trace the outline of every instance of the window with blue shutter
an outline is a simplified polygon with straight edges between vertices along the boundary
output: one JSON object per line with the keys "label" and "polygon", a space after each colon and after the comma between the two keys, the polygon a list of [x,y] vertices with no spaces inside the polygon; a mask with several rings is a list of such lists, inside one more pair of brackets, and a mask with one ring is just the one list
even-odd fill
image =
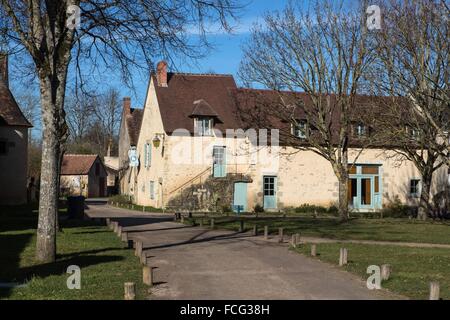
{"label": "window with blue shutter", "polygon": [[151,145],[148,143],[147,142],[144,146],[144,159],[145,165],[144,163],[145,168],[149,168],[151,165]]}

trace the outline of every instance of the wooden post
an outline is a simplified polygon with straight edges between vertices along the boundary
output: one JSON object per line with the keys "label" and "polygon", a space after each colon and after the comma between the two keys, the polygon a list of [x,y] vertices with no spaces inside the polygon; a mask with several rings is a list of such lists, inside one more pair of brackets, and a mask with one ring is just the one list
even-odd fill
{"label": "wooden post", "polygon": [[145,206],[142,206],[142,212],[145,212]]}
{"label": "wooden post", "polygon": [[255,225],[253,227],[253,236],[257,236],[258,234],[258,227],[259,226]]}
{"label": "wooden post", "polygon": [[142,252],[140,256],[140,261],[142,265],[146,265],[147,261],[147,257],[145,252]]}
{"label": "wooden post", "polygon": [[201,217],[199,226],[202,227],[203,227],[203,217],[202,219]]}
{"label": "wooden post", "polygon": [[297,233],[295,235],[295,244],[296,246],[300,245],[301,241],[300,235],[301,234]]}
{"label": "wooden post", "polygon": [[341,248],[340,251],[339,266],[342,266],[347,264],[347,259],[348,253],[346,248]]}
{"label": "wooden post", "polygon": [[144,284],[149,286],[153,286],[153,268],[149,266],[144,266],[143,269],[143,282]]}
{"label": "wooden post", "polygon": [[381,280],[384,281],[389,280],[389,279],[391,272],[391,265],[387,264],[383,264],[382,266],[381,264]]}
{"label": "wooden post", "polygon": [[440,298],[440,287],[439,282],[430,282],[430,293],[429,300],[439,300]]}
{"label": "wooden post", "polygon": [[182,214],[181,219],[181,223],[184,223],[184,216]]}
{"label": "wooden post", "polygon": [[135,292],[135,284],[132,282],[126,282],[128,283],[124,283],[124,299],[127,300],[135,300],[136,297]]}
{"label": "wooden post", "polygon": [[264,239],[267,240],[268,240],[269,229],[268,226],[264,226]]}
{"label": "wooden post", "polygon": [[122,226],[118,226],[117,229],[117,233],[118,237],[120,237],[121,239],[122,233]]}
{"label": "wooden post", "polygon": [[283,228],[279,228],[279,238],[278,242],[281,243],[284,241],[284,237]]}
{"label": "wooden post", "polygon": [[114,221],[113,224],[113,232],[116,233],[117,233],[117,230],[119,225],[117,221]]}
{"label": "wooden post", "polygon": [[316,244],[311,244],[311,256],[315,257],[317,254],[317,248]]}
{"label": "wooden post", "polygon": [[124,242],[128,242],[128,233],[126,231],[122,231],[121,236],[121,240]]}
{"label": "wooden post", "polygon": [[214,227],[215,224],[215,222],[214,218],[211,218],[210,225],[211,229],[214,229],[215,225]]}
{"label": "wooden post", "polygon": [[244,232],[244,221],[242,220],[240,220],[239,232]]}
{"label": "wooden post", "polygon": [[291,235],[291,239],[290,243],[291,241],[291,246],[295,248],[297,247],[296,240],[296,235],[294,234]]}
{"label": "wooden post", "polygon": [[141,241],[136,241],[135,254],[138,257],[140,257],[142,253],[143,245]]}

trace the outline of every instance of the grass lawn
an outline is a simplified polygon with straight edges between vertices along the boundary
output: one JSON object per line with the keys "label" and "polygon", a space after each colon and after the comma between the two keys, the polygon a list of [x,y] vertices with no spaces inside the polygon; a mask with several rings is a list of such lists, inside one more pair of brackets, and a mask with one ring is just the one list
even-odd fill
{"label": "grass lawn", "polygon": [[[136,282],[137,299],[144,299],[146,295],[146,289],[142,282],[142,270],[138,260],[131,250],[124,249],[124,244],[118,239],[116,235],[105,227],[89,221],[64,220],[60,223],[64,231],[57,234],[57,262],[49,264],[37,264],[34,259],[35,249],[35,235],[37,223],[37,211],[29,207],[7,208],[1,207],[0,215],[0,283],[12,283],[27,284],[23,287],[9,288],[0,288],[0,299],[123,299],[124,282]],[[81,269],[81,290],[69,290],[65,284],[69,275],[66,271],[69,265],[78,265]]]}
{"label": "grass lawn", "polygon": [[[393,246],[350,244],[327,244],[317,244],[318,259],[337,265],[339,260],[339,250],[342,246],[348,249],[348,265],[343,267],[346,270],[359,275],[365,280],[370,276],[366,273],[368,265],[375,265],[390,264],[392,267],[392,272],[389,280],[382,283],[382,287],[392,291],[414,299],[428,299],[429,295],[429,283],[437,280],[440,284],[440,294],[441,298],[446,300],[450,299],[450,249],[418,248],[413,248]],[[306,255],[310,255],[310,245],[306,244],[295,250]]]}
{"label": "grass lawn", "polygon": [[[334,217],[324,217],[320,218],[306,217],[289,217],[266,218],[262,217],[257,218],[243,217],[246,229],[251,229],[255,223],[261,231],[265,225],[269,225],[269,233],[277,233],[279,227],[283,227],[285,234],[290,234],[299,233],[303,236],[307,236],[320,237],[343,240],[371,240],[405,242],[413,242],[443,244],[450,244],[450,221],[444,222],[422,221],[403,219],[386,218],[382,219],[354,218],[346,222],[342,222],[338,219]],[[239,227],[239,219],[232,217],[215,217],[215,223],[216,227],[237,230]],[[203,218],[204,224],[209,223],[209,218]],[[198,223],[200,218],[198,217],[193,219]],[[189,219],[185,220],[189,223]]]}

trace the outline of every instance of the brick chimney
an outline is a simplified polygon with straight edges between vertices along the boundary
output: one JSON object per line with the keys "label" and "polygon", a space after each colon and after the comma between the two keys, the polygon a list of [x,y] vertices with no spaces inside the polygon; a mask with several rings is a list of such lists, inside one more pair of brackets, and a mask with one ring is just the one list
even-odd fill
{"label": "brick chimney", "polygon": [[124,97],[123,100],[123,108],[124,112],[126,115],[130,115],[131,113],[131,98],[129,97]]}
{"label": "brick chimney", "polygon": [[9,79],[8,74],[9,76],[8,67],[8,55],[5,53],[0,52],[0,81],[2,81],[7,85],[5,86],[9,87]]}
{"label": "brick chimney", "polygon": [[167,80],[167,67],[168,65],[166,61],[160,61],[157,65],[157,74],[156,72],[157,78],[157,85],[160,87],[168,87]]}

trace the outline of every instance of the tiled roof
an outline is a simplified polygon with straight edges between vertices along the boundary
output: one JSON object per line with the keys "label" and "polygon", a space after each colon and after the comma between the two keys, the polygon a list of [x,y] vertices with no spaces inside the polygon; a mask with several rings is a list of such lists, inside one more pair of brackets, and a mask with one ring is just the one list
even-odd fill
{"label": "tiled roof", "polygon": [[[162,119],[165,131],[169,134],[173,133],[177,129],[186,129],[193,134],[194,132],[194,122],[191,117],[196,113],[217,117],[221,121],[215,127],[223,132],[227,129],[236,129],[240,128],[240,124],[236,107],[230,94],[229,89],[233,89],[237,88],[234,80],[231,75],[203,74],[190,74],[168,73],[168,87],[163,87],[155,86]],[[155,85],[156,83],[156,76],[152,75]]]}
{"label": "tiled roof", "polygon": [[0,79],[0,125],[19,126],[32,127],[32,126],[23,114],[8,87],[2,79]]}
{"label": "tiled roof", "polygon": [[70,154],[66,154],[63,158],[61,169],[61,175],[87,175],[89,172],[92,166],[98,157],[98,155],[92,155]]}

